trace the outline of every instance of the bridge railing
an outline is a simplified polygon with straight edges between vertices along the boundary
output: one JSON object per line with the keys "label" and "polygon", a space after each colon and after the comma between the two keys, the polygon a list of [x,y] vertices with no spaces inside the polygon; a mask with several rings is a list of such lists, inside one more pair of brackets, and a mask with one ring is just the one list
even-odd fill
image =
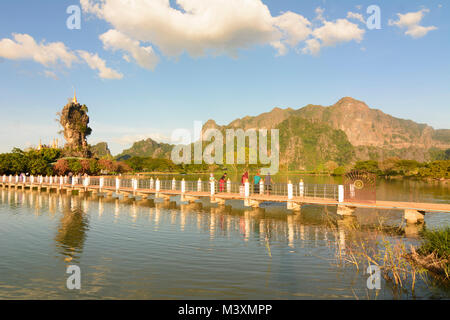
{"label": "bridge railing", "polygon": [[116,186],[116,178],[105,177],[103,181],[104,181],[104,187],[109,188],[115,188]]}
{"label": "bridge railing", "polygon": [[323,184],[305,184],[303,188],[303,192],[301,192],[301,188],[299,184],[295,184],[294,187],[294,197],[305,197],[317,199],[333,199],[338,200],[338,196],[339,192],[338,190],[339,186],[337,185]]}
{"label": "bridge railing", "polygon": [[132,183],[132,179],[126,178],[124,179],[120,179],[120,188],[128,188],[132,189],[133,187]]}
{"label": "bridge railing", "polygon": [[138,179],[138,184],[137,188],[139,189],[150,190],[154,190],[155,188],[155,184],[153,179]]}
{"label": "bridge railing", "polygon": [[248,182],[244,184],[237,182],[233,182],[229,180],[225,182],[204,180],[192,181],[178,180],[174,179],[170,180],[160,180],[156,177],[146,178],[115,177],[75,176],[70,177],[66,176],[9,176],[4,175],[0,177],[0,181],[4,183],[20,184],[27,183],[34,185],[70,185],[76,187],[87,187],[92,186],[101,187],[118,190],[120,189],[145,190],[155,190],[159,187],[159,191],[198,192],[212,194],[222,194],[220,193],[235,194],[243,197],[255,196],[259,195],[285,197],[289,200],[303,197],[317,199],[330,199],[342,201],[343,186],[328,184],[306,184],[302,182],[296,183],[276,183],[266,184],[262,182],[256,185],[252,183]]}
{"label": "bridge railing", "polygon": [[100,178],[98,177],[90,177],[89,180],[89,186],[100,186]]}
{"label": "bridge railing", "polygon": [[200,185],[198,181],[185,181],[185,191],[188,192],[202,192],[202,181],[200,181]]}

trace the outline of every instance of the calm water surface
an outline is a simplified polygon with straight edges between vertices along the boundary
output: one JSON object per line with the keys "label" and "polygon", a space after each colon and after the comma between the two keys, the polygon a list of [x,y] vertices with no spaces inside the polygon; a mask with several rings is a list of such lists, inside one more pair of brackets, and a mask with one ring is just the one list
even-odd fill
{"label": "calm water surface", "polygon": [[[244,209],[240,201],[228,202],[226,207],[219,207],[206,201],[192,204],[182,204],[177,201],[163,202],[62,195],[0,189],[0,299],[272,299],[360,299],[376,297],[366,287],[367,275],[350,267],[340,267],[335,264],[336,243],[344,244],[353,231],[347,228],[345,222],[335,218],[336,229],[330,228],[329,221],[336,209],[305,205],[300,214],[291,214],[282,207],[267,206],[259,209]],[[378,187],[379,195],[386,199],[450,202],[449,185],[435,185],[411,181],[385,181]],[[406,298],[450,298],[450,292],[442,288],[419,285],[415,295],[394,295],[384,281],[376,299]],[[389,225],[398,226],[402,224],[402,212],[380,211],[364,209],[356,212],[356,219],[364,226],[375,225],[381,216]],[[67,265],[79,265],[82,275],[82,287],[79,292],[66,289]],[[450,214],[431,214],[426,216],[426,228],[450,225]],[[410,227],[403,239],[408,242],[417,243],[416,228]]]}

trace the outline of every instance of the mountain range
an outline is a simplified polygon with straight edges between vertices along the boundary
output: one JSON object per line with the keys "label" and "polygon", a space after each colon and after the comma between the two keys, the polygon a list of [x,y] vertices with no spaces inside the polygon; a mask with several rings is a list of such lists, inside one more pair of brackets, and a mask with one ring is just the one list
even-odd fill
{"label": "mountain range", "polygon": [[[346,165],[358,160],[381,160],[392,157],[421,161],[430,161],[436,152],[450,148],[450,130],[446,129],[436,130],[427,124],[420,124],[410,120],[400,119],[384,113],[377,109],[372,109],[363,102],[346,96],[332,106],[308,105],[297,110],[290,108],[285,109],[275,108],[269,112],[254,116],[248,116],[233,121],[227,125],[219,125],[213,120],[206,121],[202,130],[213,128],[223,131],[227,129],[254,129],[263,128],[280,130],[280,164],[282,168],[290,170],[311,170],[328,161],[333,161],[340,165]],[[169,159],[173,145],[157,142],[151,139],[134,142],[132,147],[122,152],[116,159],[123,160],[137,156]]]}

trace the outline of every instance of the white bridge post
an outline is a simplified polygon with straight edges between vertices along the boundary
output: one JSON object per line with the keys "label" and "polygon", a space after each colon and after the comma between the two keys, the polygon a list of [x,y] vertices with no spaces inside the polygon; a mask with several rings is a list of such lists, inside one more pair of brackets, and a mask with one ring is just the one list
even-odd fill
{"label": "white bridge post", "polygon": [[116,179],[116,186],[115,184],[116,189],[116,193],[118,193],[120,189],[120,180],[117,176]]}
{"label": "white bridge post", "polygon": [[135,177],[134,179],[132,179],[133,195],[136,195],[136,192],[138,188],[138,181]]}
{"label": "white bridge post", "polygon": [[89,184],[89,177],[85,177],[83,180],[83,186],[85,190],[86,191]]}
{"label": "white bridge post", "polygon": [[300,180],[299,187],[299,193],[300,197],[302,197],[303,199],[304,195],[304,184],[303,180]]}
{"label": "white bridge post", "polygon": [[101,193],[104,186],[104,178],[103,176],[99,178],[99,190]]}
{"label": "white bridge post", "polygon": [[248,181],[246,181],[245,184],[245,198],[249,198],[250,194],[250,186]]}
{"label": "white bridge post", "polygon": [[210,181],[210,186],[211,196],[214,196],[215,192],[215,181]]}
{"label": "white bridge post", "polygon": [[200,192],[202,191],[202,182],[200,177],[197,183],[197,191]]}
{"label": "white bridge post", "polygon": [[231,180],[228,179],[227,182],[227,193],[231,193]]}
{"label": "white bridge post", "polygon": [[182,179],[181,184],[181,193],[184,194],[186,189],[186,183],[185,179]]}
{"label": "white bridge post", "polygon": [[293,186],[291,181],[289,181],[288,184],[287,188],[288,194],[288,200],[292,200],[293,198]]}
{"label": "white bridge post", "polygon": [[339,185],[338,188],[338,199],[339,203],[343,203],[344,201],[344,187],[343,185]]}

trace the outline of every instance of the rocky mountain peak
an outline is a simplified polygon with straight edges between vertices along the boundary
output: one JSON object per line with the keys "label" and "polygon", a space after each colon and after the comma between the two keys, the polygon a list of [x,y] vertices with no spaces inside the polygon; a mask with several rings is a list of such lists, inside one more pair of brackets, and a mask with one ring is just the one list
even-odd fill
{"label": "rocky mountain peak", "polygon": [[355,99],[351,97],[345,97],[341,99],[334,105],[334,106],[338,108],[341,108],[349,110],[361,110],[359,111],[366,110],[370,110],[369,106],[365,103],[361,101]]}

